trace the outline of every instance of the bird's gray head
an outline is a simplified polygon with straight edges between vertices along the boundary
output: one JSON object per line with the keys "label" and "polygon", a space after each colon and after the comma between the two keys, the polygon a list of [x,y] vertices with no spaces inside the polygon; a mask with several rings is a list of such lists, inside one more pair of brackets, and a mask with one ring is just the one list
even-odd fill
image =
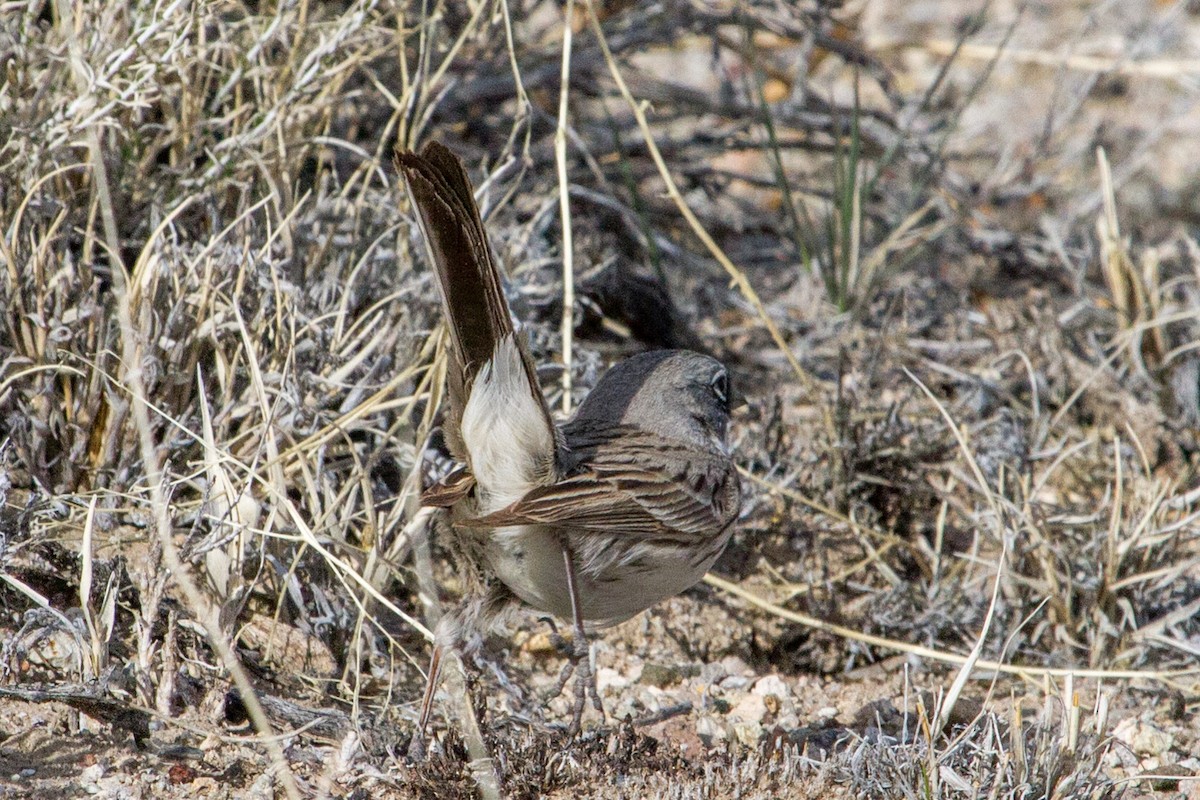
{"label": "bird's gray head", "polygon": [[727,451],[726,436],[730,415],[731,386],[728,371],[720,362],[706,355],[684,350],[659,350],[635,355],[615,365],[599,381],[578,410],[572,422],[596,422],[633,425],[669,438],[695,442],[704,441],[723,451]]}

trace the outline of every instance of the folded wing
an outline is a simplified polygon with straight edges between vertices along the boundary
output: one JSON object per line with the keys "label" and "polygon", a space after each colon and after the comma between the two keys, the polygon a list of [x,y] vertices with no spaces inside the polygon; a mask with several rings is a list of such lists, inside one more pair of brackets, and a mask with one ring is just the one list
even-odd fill
{"label": "folded wing", "polygon": [[569,444],[586,452],[571,475],[553,485],[535,489],[504,509],[459,523],[483,528],[527,524],[541,524],[688,541],[714,536],[728,526],[737,514],[739,495],[736,472],[730,469],[727,456],[717,453],[706,453],[636,428],[621,426],[591,435],[585,442],[576,437]]}

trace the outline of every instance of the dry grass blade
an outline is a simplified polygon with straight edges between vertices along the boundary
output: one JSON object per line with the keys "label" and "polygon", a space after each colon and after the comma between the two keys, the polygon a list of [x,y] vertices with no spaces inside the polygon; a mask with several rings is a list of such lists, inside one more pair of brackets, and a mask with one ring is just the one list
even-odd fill
{"label": "dry grass blade", "polygon": [[[705,582],[775,616],[848,640],[955,666],[962,667],[970,662],[971,657],[865,633],[784,608],[716,575],[710,574],[705,577]],[[1056,678],[1070,676],[1081,679],[1159,682],[1183,687],[1194,692],[1200,683],[1187,683],[1184,679],[1193,678],[1200,679],[1200,668],[1161,670],[1132,670],[1081,668],[1051,668],[1010,664],[984,659],[978,659],[973,662],[975,671],[989,671],[1018,676],[1029,680],[1047,677]]]}
{"label": "dry grass blade", "polygon": [[564,414],[570,412],[572,407],[572,378],[575,290],[574,249],[573,245],[567,164],[567,135],[570,82],[571,49],[573,34],[571,22],[575,8],[575,0],[568,0],[564,12],[565,23],[562,27],[562,63],[558,112],[554,141],[555,157],[559,186],[559,203],[562,232],[562,276],[563,288],[561,333],[564,370],[562,376],[562,410]]}
{"label": "dry grass blade", "polygon": [[704,227],[681,194],[655,141],[646,118],[643,106],[636,101],[625,82],[609,48],[604,32],[600,25],[592,0],[587,0],[591,25],[611,74],[628,106],[636,119],[644,141],[672,200],[693,231],[716,261],[721,265],[743,296],[750,302],[775,343],[790,365],[796,377],[805,386],[811,386],[811,377],[800,365],[776,324],[771,318],[761,300],[744,273],[734,265]]}
{"label": "dry grass blade", "polygon": [[1200,59],[1175,59],[1167,58],[1132,61],[1124,57],[1118,58],[1098,55],[1066,54],[1056,51],[1001,47],[979,43],[962,44],[956,41],[944,40],[926,40],[917,45],[911,45],[901,42],[884,41],[872,42],[872,49],[889,49],[895,47],[911,47],[927,50],[935,55],[946,56],[954,53],[963,58],[986,61],[1010,61],[1056,69],[1064,68],[1077,71],[1149,77],[1171,80],[1175,80],[1200,73]]}

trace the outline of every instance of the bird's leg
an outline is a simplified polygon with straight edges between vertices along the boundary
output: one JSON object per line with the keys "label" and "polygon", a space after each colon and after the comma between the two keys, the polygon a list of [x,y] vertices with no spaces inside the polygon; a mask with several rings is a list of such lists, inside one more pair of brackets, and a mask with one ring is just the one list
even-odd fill
{"label": "bird's leg", "polygon": [[[432,654],[417,728],[409,751],[417,758],[423,748],[439,684],[444,680],[449,708],[449,718],[458,725],[473,759],[488,758],[479,716],[474,708],[468,687],[465,659],[468,655],[479,659],[484,635],[515,606],[516,598],[502,583],[496,581],[482,587],[455,609],[441,616],[434,629]],[[497,665],[485,661],[506,689],[512,687]]]}
{"label": "bird's leg", "polygon": [[409,748],[409,755],[417,760],[424,757],[428,731],[437,690],[444,678],[451,707],[450,717],[457,720],[469,750],[480,749],[486,756],[477,714],[471,701],[463,659],[466,644],[463,639],[463,621],[464,607],[442,616],[435,628],[432,652],[416,730]]}
{"label": "bird's leg", "polygon": [[416,758],[422,758],[425,753],[425,741],[429,719],[440,675],[443,650],[441,643],[435,643],[433,647],[417,728],[410,746],[410,754]]}
{"label": "bird's leg", "polygon": [[560,676],[558,690],[561,691],[572,671],[576,672],[576,686],[575,699],[569,732],[573,735],[580,731],[583,712],[590,694],[595,708],[603,715],[603,708],[596,683],[596,676],[591,663],[589,643],[586,634],[574,567],[574,558],[565,536],[562,541],[562,547],[568,590],[571,601],[574,630],[573,641],[568,664]]}
{"label": "bird's leg", "polygon": [[437,626],[433,651],[417,729],[407,755],[417,761],[425,758],[425,735],[437,686],[447,659],[450,663],[450,669],[446,671],[447,688],[453,707],[453,714],[458,720],[469,757],[469,767],[483,798],[500,798],[499,779],[482,733],[478,716],[472,704],[462,660],[463,650],[459,620],[452,614],[442,618]]}
{"label": "bird's leg", "polygon": [[554,686],[551,690],[550,697],[554,698],[563,692],[575,669],[574,649],[572,643],[560,634],[553,618],[546,616],[539,619],[550,628],[549,636],[551,645],[557,653],[568,659],[562,668]]}

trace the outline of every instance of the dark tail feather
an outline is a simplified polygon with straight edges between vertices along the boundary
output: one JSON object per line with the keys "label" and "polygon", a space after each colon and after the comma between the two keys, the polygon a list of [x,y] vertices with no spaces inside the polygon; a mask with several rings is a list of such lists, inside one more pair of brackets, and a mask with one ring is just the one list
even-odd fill
{"label": "dark tail feather", "polygon": [[[453,356],[448,379],[452,420],[447,432],[452,451],[461,458],[459,423],[475,374],[493,355],[499,340],[515,332],[511,316],[468,176],[461,162],[449,149],[437,142],[429,142],[419,154],[409,151],[397,151],[396,164],[405,177],[432,257],[451,337]],[[527,349],[519,342],[530,390],[545,404]]]}
{"label": "dark tail feather", "polygon": [[407,179],[411,197],[418,211],[439,283],[456,357],[460,359],[460,367],[471,375],[491,358],[500,339],[513,332],[511,317],[468,177],[460,161],[443,145],[431,141],[419,155],[411,152],[399,152],[396,159]]}

